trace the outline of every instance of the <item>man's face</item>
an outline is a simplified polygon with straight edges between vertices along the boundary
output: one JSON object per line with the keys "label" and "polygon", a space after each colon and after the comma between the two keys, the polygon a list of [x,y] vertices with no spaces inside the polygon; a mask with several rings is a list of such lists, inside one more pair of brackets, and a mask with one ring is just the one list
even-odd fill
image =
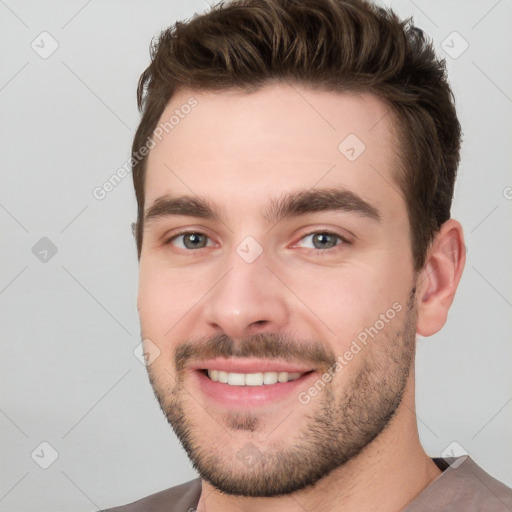
{"label": "man's face", "polygon": [[[146,181],[144,238],[141,255],[138,304],[143,338],[149,354],[159,354],[148,367],[150,379],[161,407],[203,479],[227,493],[251,496],[270,496],[293,492],[315,482],[360,453],[389,423],[400,404],[414,357],[416,311],[414,292],[415,281],[406,205],[394,177],[398,171],[397,146],[391,132],[392,120],[385,105],[372,95],[337,94],[274,84],[250,95],[231,91],[217,93],[179,92],[171,101],[160,119],[163,124],[174,114],[173,128],[149,153]],[[192,96],[198,101],[193,109],[183,107]]]}

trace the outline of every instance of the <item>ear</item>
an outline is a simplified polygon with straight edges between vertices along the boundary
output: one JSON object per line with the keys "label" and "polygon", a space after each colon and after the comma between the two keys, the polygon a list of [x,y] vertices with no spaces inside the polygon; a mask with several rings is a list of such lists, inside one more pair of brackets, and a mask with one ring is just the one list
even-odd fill
{"label": "ear", "polygon": [[450,219],[443,224],[432,242],[427,254],[425,264],[418,277],[417,284],[417,304],[418,310],[417,333],[423,336],[429,336],[438,332],[444,325],[447,319],[448,311],[453,301],[465,264],[465,250],[463,230],[459,222]]}

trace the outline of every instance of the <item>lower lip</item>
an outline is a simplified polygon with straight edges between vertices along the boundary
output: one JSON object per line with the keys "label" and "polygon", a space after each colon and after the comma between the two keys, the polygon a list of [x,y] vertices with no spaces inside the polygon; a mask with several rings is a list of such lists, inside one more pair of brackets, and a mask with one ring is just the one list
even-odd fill
{"label": "lower lip", "polygon": [[292,397],[298,400],[297,395],[308,388],[309,384],[315,377],[316,372],[312,372],[304,374],[295,380],[284,383],[256,386],[234,386],[216,381],[212,380],[201,371],[194,370],[193,373],[198,385],[201,390],[209,399],[213,400],[224,407],[232,408],[255,407],[267,405],[291,398]]}

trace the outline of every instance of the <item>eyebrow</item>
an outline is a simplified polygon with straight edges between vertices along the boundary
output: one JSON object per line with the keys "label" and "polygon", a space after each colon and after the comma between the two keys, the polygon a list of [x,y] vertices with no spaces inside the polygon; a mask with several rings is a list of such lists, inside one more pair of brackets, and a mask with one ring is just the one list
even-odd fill
{"label": "eyebrow", "polygon": [[274,223],[278,222],[282,219],[316,212],[331,211],[342,211],[351,213],[355,213],[359,215],[375,221],[380,221],[381,216],[377,208],[372,205],[356,194],[346,189],[334,188],[328,188],[326,189],[314,189],[293,193],[271,201],[270,206],[264,211],[264,216],[269,222]]}
{"label": "eyebrow", "polygon": [[220,220],[220,214],[205,200],[199,197],[189,196],[184,196],[174,197],[165,195],[156,199],[144,215],[144,224],[148,224],[151,221],[170,216],[190,216],[205,219]]}
{"label": "eyebrow", "polygon": [[[333,211],[342,211],[357,214],[374,221],[380,221],[381,216],[377,208],[373,206],[356,194],[348,190],[335,188],[327,189],[314,189],[287,194],[271,200],[269,206],[262,212],[265,219],[270,223],[276,223],[284,219],[316,212]],[[221,220],[223,215],[206,200],[198,196],[181,196],[175,197],[167,195],[156,199],[146,212],[144,218],[144,226],[154,220],[171,216],[188,216],[211,220]]]}

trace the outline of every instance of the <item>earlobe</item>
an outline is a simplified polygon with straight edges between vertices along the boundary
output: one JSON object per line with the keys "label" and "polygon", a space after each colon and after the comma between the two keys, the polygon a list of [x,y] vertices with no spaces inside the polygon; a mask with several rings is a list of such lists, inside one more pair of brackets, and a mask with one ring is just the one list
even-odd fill
{"label": "earlobe", "polygon": [[450,219],[441,226],[429,249],[424,266],[418,277],[417,286],[417,306],[418,310],[417,333],[423,336],[429,336],[439,331],[444,325],[464,268],[465,260],[465,250],[463,230],[459,222]]}

